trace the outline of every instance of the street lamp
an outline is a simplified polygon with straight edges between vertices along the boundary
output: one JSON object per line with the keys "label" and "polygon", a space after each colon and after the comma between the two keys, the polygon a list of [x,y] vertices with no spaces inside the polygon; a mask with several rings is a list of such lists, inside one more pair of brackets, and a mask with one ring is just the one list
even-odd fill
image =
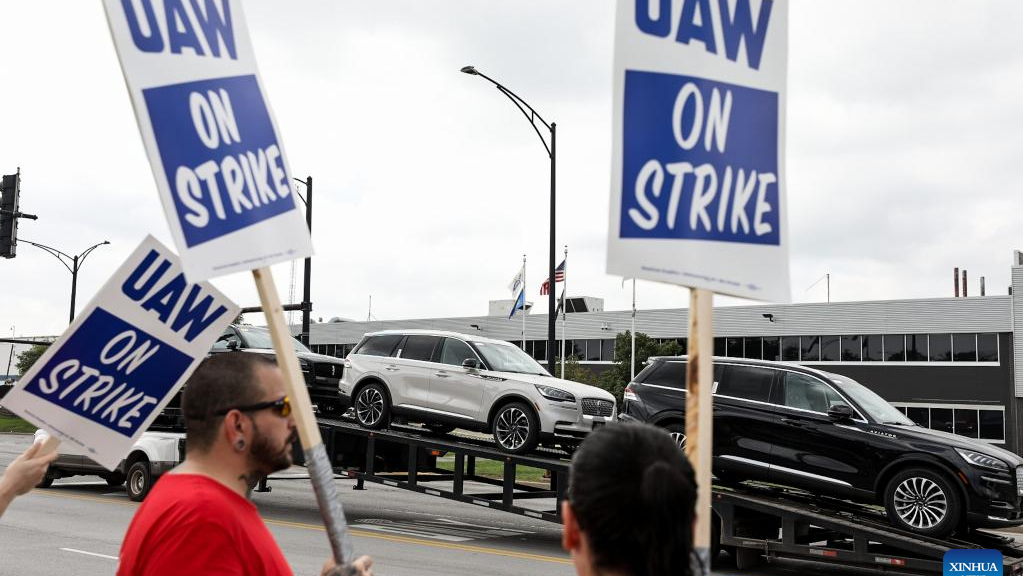
{"label": "street lamp", "polygon": [[[524,100],[496,81],[480,72],[472,66],[463,66],[461,72],[480,77],[495,85],[497,89],[510,99],[524,115],[536,132],[549,156],[551,164],[550,189],[550,233],[549,256],[549,271],[548,278],[550,283],[548,315],[548,332],[546,360],[548,369],[553,372],[554,368],[555,340],[555,289],[554,285],[555,267],[555,201],[556,197],[555,176],[555,161],[556,123],[548,123]],[[537,120],[550,132],[550,141],[549,145],[537,126]]]}
{"label": "street lamp", "polygon": [[[76,289],[78,272],[85,259],[92,251],[100,246],[110,244],[108,240],[96,244],[88,248],[81,253],[73,256],[51,247],[23,239],[19,237],[19,242],[24,242],[44,250],[58,259],[72,274],[72,281],[69,323],[73,322],[75,311]],[[66,257],[70,264],[64,260]]]}

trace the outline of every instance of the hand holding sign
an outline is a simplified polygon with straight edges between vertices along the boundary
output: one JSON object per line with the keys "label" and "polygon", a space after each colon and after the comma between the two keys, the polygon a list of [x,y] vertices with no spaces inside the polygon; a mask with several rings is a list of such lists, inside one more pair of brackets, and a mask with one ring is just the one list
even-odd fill
{"label": "hand holding sign", "polygon": [[237,315],[239,308],[208,283],[188,283],[175,254],[151,237],[147,237],[95,296],[61,338],[47,350],[5,398],[5,406],[51,434],[51,438],[71,443],[108,469],[113,469],[203,358],[227,324]]}

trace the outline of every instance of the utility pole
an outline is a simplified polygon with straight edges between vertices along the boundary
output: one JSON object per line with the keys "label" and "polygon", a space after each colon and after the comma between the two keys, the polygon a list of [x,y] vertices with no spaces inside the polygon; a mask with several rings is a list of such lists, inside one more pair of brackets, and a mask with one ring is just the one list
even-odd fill
{"label": "utility pole", "polygon": [[[312,304],[311,299],[311,267],[312,269],[311,256],[304,259],[304,275],[303,300],[301,304],[302,316],[302,326],[299,338],[303,345],[309,346],[310,338],[310,329]],[[306,194],[304,200],[306,207],[306,219],[308,228],[311,236],[312,226],[313,184],[313,177],[308,175],[306,180],[294,179],[304,185],[306,189]]]}

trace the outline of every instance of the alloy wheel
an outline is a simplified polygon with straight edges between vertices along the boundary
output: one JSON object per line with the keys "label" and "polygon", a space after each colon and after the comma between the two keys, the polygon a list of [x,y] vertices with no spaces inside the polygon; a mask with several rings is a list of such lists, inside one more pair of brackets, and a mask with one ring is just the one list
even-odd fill
{"label": "alloy wheel", "polygon": [[687,437],[684,433],[678,432],[669,432],[670,436],[672,440],[680,449],[684,449]]}
{"label": "alloy wheel", "polygon": [[948,497],[940,486],[928,478],[915,476],[906,479],[896,487],[894,495],[894,508],[900,519],[908,525],[916,529],[928,529],[940,523],[947,515],[949,506]]}
{"label": "alloy wheel", "polygon": [[359,422],[367,426],[372,426],[378,423],[383,414],[384,404],[384,399],[380,391],[373,387],[368,387],[361,391],[356,401],[355,409],[357,418]]}
{"label": "alloy wheel", "polygon": [[495,436],[500,445],[509,450],[517,450],[523,446],[529,437],[530,429],[530,423],[528,418],[524,412],[516,407],[512,406],[502,411],[498,416],[495,429]]}

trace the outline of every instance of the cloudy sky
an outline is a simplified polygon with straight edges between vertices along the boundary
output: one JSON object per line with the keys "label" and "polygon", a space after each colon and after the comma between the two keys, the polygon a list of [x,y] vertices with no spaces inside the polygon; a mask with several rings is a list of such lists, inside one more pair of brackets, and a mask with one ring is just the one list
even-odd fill
{"label": "cloudy sky", "polygon": [[[538,288],[547,268],[549,163],[536,135],[511,103],[484,81],[457,72],[471,63],[520,94],[558,128],[558,245],[569,245],[571,294],[603,297],[609,310],[629,308],[631,291],[605,271],[609,178],[614,1],[610,0],[467,0],[336,2],[251,0],[245,3],[253,43],[295,176],[315,178],[313,316],[365,319],[371,294],[375,319],[442,317],[486,314],[488,300],[507,297],[506,286],[526,253],[531,298],[539,301]],[[796,302],[826,300],[825,282],[809,287],[830,272],[832,301],[950,296],[952,267],[968,268],[971,294],[979,294],[977,278],[986,275],[989,294],[1005,294],[1012,250],[1023,248],[1019,168],[1023,167],[1023,53],[1018,43],[1023,3],[1010,0],[969,3],[928,0],[792,0],[790,9],[787,182],[792,298]],[[22,168],[22,210],[39,215],[39,221],[22,221],[19,236],[74,254],[103,239],[112,242],[89,255],[78,280],[80,308],[148,232],[171,244],[100,2],[2,2],[0,173]],[[54,257],[23,243],[15,260],[0,260],[0,334],[55,334],[66,326],[71,276]],[[685,306],[688,294],[683,288],[639,282],[640,308]],[[259,303],[249,276],[242,273],[213,282],[244,307]],[[273,269],[284,299],[288,297],[291,266]],[[301,296],[301,264],[295,285]]]}

